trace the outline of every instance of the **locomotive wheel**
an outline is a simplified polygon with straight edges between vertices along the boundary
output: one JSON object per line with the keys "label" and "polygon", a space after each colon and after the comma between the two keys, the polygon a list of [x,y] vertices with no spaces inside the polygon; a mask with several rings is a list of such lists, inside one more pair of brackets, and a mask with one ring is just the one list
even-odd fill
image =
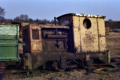
{"label": "locomotive wheel", "polygon": [[54,71],[59,71],[59,65],[57,61],[53,62],[53,66],[52,64]]}
{"label": "locomotive wheel", "polygon": [[24,69],[30,71],[32,70],[32,55],[31,57],[30,53],[25,53],[24,58]]}
{"label": "locomotive wheel", "polygon": [[60,63],[60,68],[64,70],[66,70],[67,63],[65,58],[61,58]]}
{"label": "locomotive wheel", "polygon": [[[111,60],[110,55],[110,51],[108,51],[104,54],[106,54],[105,57],[106,60],[105,61],[106,64],[110,64]],[[106,59],[106,57],[107,57],[107,58]]]}
{"label": "locomotive wheel", "polygon": [[86,55],[85,64],[85,68],[88,73],[93,71],[93,59],[90,58],[90,55]]}
{"label": "locomotive wheel", "polygon": [[93,70],[93,64],[91,59],[90,61],[86,61],[86,66],[85,67],[87,72],[92,72]]}
{"label": "locomotive wheel", "polygon": [[78,60],[79,65],[78,63],[77,65],[78,69],[79,67],[80,69],[85,67],[85,61],[83,60]]}

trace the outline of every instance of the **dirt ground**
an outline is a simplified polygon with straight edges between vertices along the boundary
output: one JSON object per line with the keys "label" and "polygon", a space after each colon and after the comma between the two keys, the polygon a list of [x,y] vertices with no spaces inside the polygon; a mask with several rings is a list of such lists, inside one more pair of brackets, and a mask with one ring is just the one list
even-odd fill
{"label": "dirt ground", "polygon": [[[61,71],[57,72],[38,70],[33,73],[33,75],[29,76],[31,75],[27,76],[25,73],[21,72],[17,72],[17,73],[14,71],[12,71],[8,74],[6,74],[4,75],[4,79],[2,80],[120,80],[120,58],[119,60],[120,56],[119,58],[120,54],[120,32],[111,32],[110,34],[105,37],[107,37],[106,42],[107,40],[108,49],[110,50],[111,54],[111,58],[116,58],[116,57],[118,58],[117,63],[114,62],[110,63],[114,66],[110,67],[106,67],[106,69],[104,66],[104,70],[102,67],[98,69],[93,70],[93,72],[87,73],[89,72],[85,72],[87,71],[83,69],[82,70],[74,69],[70,71],[65,71],[67,72]],[[12,74],[10,73],[12,72]]]}
{"label": "dirt ground", "polygon": [[[85,70],[71,70],[73,71],[63,72],[46,72],[48,73],[44,72],[41,72],[37,71],[37,75],[34,75],[34,77],[29,77],[29,78],[25,76],[22,76],[25,74],[19,74],[19,76],[15,76],[18,74],[11,74],[5,76],[8,77],[3,79],[5,80],[120,80],[120,72],[119,71],[115,71],[109,72],[108,71],[104,72],[105,71],[101,72],[103,71],[99,72],[101,71],[97,72],[88,73],[87,74]],[[34,74],[36,74],[35,72]]]}

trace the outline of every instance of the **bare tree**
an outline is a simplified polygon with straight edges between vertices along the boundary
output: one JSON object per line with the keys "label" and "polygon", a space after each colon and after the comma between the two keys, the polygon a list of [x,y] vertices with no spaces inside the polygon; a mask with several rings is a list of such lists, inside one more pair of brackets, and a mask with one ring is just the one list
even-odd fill
{"label": "bare tree", "polygon": [[29,16],[25,14],[21,14],[21,15],[14,18],[15,21],[28,21],[32,19],[28,17]]}
{"label": "bare tree", "polygon": [[33,21],[36,22],[40,24],[53,24],[53,22],[49,20],[45,19],[40,20],[42,19],[37,19]]}
{"label": "bare tree", "polygon": [[0,20],[3,20],[4,19],[5,11],[1,6],[0,8]]}

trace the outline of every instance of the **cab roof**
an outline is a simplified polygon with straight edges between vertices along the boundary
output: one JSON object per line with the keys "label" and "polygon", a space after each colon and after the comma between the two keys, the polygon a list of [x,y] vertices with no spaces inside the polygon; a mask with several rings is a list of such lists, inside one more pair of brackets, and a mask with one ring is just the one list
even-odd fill
{"label": "cab roof", "polygon": [[56,18],[58,19],[65,16],[78,16],[83,17],[87,17],[100,18],[105,18],[106,16],[95,15],[87,14],[82,14],[72,13],[69,13],[62,15]]}

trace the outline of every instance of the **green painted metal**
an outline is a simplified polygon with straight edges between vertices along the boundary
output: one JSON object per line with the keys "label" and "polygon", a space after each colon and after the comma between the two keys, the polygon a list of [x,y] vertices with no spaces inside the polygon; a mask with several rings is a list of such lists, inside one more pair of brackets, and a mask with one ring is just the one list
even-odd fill
{"label": "green painted metal", "polygon": [[18,46],[19,32],[19,26],[17,25],[0,25],[0,61],[14,61],[19,60],[18,50]]}
{"label": "green painted metal", "polygon": [[18,39],[19,37],[19,25],[0,25],[0,39]]}
{"label": "green painted metal", "polygon": [[17,36],[13,35],[15,36],[8,35],[4,36],[6,35],[0,35],[0,39],[17,39],[19,37]]}

